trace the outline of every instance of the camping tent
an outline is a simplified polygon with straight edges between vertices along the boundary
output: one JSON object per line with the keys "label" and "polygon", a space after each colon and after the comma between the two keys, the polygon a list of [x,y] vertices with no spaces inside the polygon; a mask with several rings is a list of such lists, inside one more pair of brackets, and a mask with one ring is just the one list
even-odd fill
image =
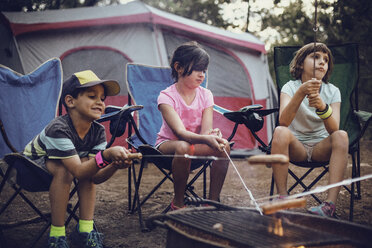
{"label": "camping tent", "polygon": [[[2,12],[0,16],[0,63],[22,73],[27,73],[33,70],[42,63],[52,57],[58,57],[62,60],[64,80],[75,71],[90,69],[94,70],[100,78],[109,78],[119,80],[121,87],[121,94],[108,100],[108,104],[117,105],[123,105],[127,103],[127,94],[125,78],[126,72],[126,63],[132,62],[158,66],[169,66],[169,59],[177,46],[186,41],[196,40],[210,53],[211,61],[208,71],[208,87],[213,93],[215,97],[215,103],[230,110],[235,110],[250,104],[260,104],[267,108],[272,108],[277,98],[269,72],[266,52],[263,43],[254,36],[248,33],[237,34],[215,27],[165,12],[149,6],[139,1],[135,1],[122,5],[114,5],[102,7],[92,7],[34,12]],[[247,129],[241,125],[235,138],[235,147],[236,151],[257,149],[257,143],[250,135]],[[215,114],[215,126],[220,128],[225,136],[229,135],[234,124],[222,116]],[[265,141],[271,138],[273,126],[273,118],[267,118],[264,127],[259,134]]]}

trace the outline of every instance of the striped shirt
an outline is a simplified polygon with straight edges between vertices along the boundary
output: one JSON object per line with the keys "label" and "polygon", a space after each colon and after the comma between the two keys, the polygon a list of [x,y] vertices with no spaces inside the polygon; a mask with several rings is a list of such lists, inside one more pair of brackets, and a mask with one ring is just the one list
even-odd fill
{"label": "striped shirt", "polygon": [[78,135],[70,117],[67,113],[66,115],[57,117],[53,120],[31,141],[27,144],[23,153],[32,160],[36,160],[41,158],[56,159],[66,159],[78,154],[80,158],[96,155],[95,154],[99,151],[105,149],[107,145],[104,126],[94,121],[86,136],[82,140]]}

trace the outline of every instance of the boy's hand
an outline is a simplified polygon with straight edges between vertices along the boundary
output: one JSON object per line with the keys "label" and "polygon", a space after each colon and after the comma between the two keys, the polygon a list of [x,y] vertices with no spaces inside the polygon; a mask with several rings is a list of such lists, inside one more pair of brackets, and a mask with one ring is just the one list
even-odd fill
{"label": "boy's hand", "polygon": [[121,169],[129,167],[132,163],[132,160],[128,159],[128,154],[132,153],[131,152],[125,148],[121,146],[116,146],[107,149],[105,155],[108,154],[108,157],[113,164],[116,168]]}

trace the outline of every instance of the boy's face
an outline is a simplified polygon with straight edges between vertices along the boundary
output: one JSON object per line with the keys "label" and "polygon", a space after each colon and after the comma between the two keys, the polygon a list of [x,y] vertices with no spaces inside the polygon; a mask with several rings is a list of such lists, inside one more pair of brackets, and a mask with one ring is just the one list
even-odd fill
{"label": "boy's face", "polygon": [[101,85],[97,85],[90,87],[78,95],[76,99],[73,99],[73,109],[79,114],[82,119],[86,119],[90,121],[96,120],[100,118],[103,113],[104,113],[105,107],[104,101],[106,96],[105,95],[104,87]]}
{"label": "boy's face", "polygon": [[317,51],[314,56],[314,53],[309,53],[311,54],[307,55],[303,63],[303,71],[302,75],[309,79],[313,78],[314,76],[314,58],[315,60],[315,77],[319,80],[323,79],[323,78],[326,74],[328,70],[328,66],[329,58],[328,54],[321,51]]}

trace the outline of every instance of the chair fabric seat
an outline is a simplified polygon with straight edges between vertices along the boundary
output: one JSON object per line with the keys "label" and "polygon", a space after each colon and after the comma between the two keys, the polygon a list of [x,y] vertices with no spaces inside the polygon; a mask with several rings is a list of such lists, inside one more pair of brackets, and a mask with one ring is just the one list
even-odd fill
{"label": "chair fabric seat", "polygon": [[13,153],[5,155],[4,159],[7,164],[12,164],[16,170],[16,182],[24,189],[30,192],[37,192],[48,191],[53,177],[50,173],[38,165],[38,164],[19,153]]}

